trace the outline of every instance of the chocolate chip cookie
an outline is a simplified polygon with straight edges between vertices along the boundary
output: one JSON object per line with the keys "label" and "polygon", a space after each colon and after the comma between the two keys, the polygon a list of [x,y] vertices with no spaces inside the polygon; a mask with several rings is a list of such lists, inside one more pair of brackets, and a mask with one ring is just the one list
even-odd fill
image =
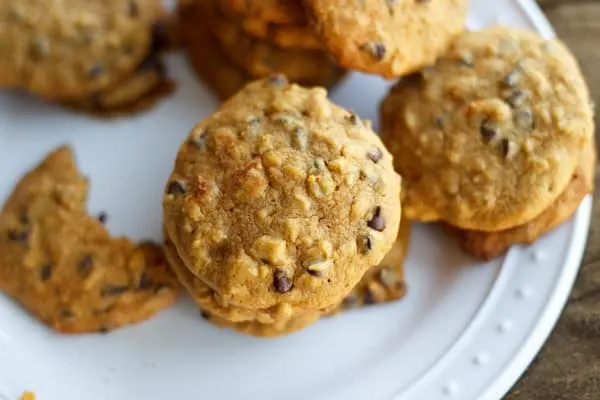
{"label": "chocolate chip cookie", "polygon": [[530,244],[546,233],[554,229],[572,216],[577,210],[580,203],[588,194],[593,192],[596,161],[595,146],[592,144],[584,149],[579,164],[570,182],[556,200],[538,216],[531,221],[511,229],[498,232],[486,232],[453,230],[458,236],[464,250],[479,259],[488,260],[503,254],[509,247],[515,244]]}
{"label": "chocolate chip cookie", "polygon": [[229,305],[249,309],[265,309],[284,304],[309,310],[318,310],[335,305],[355,286],[370,267],[379,263],[390,249],[397,236],[400,217],[400,178],[393,170],[391,157],[368,122],[330,102],[324,89],[307,89],[289,83],[280,75],[250,84],[223,104],[217,112],[197,125],[179,151],[173,171],[166,185],[163,203],[166,230],[186,268],[218,293],[221,300]]}
{"label": "chocolate chip cookie", "polygon": [[260,20],[262,21],[280,24],[306,24],[306,19],[302,5],[300,0],[218,0],[219,6],[226,12]]}
{"label": "chocolate chip cookie", "polygon": [[564,190],[572,177],[583,148],[590,144],[593,133],[593,115],[587,88],[576,61],[565,46],[556,40],[546,40],[530,32],[501,27],[496,27],[463,34],[434,66],[399,81],[381,104],[382,137],[394,156],[395,167],[403,177],[403,212],[408,219],[423,221],[442,220],[453,226],[467,230],[500,231],[513,228],[531,221],[551,205]]}
{"label": "chocolate chip cookie", "polygon": [[152,25],[161,7],[159,0],[142,1],[138,0],[7,0],[0,3],[0,82],[0,87],[11,87],[22,88],[47,99],[64,100],[82,99],[93,93],[101,92],[118,83],[131,74],[147,55],[151,42]]}
{"label": "chocolate chip cookie", "polygon": [[78,173],[70,149],[63,147],[50,154],[45,160],[22,179],[4,206],[0,214],[0,289],[51,328],[64,333],[108,332],[124,325],[144,321],[174,302],[179,291],[179,285],[167,265],[160,247],[152,244],[134,244],[125,238],[112,239],[100,220],[87,215],[85,204],[88,188],[88,181]]}
{"label": "chocolate chip cookie", "polygon": [[463,32],[469,0],[417,0],[395,1],[385,0],[365,1],[343,0],[304,0],[309,19],[326,47],[341,66],[391,78],[401,76],[433,63],[439,55],[445,51],[455,37]]}

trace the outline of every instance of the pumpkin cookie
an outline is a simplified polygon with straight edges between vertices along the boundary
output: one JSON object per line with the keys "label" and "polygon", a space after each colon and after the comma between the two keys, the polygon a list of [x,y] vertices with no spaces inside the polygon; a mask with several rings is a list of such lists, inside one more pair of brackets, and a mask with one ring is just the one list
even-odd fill
{"label": "pumpkin cookie", "polygon": [[402,298],[406,293],[406,286],[404,276],[404,261],[409,251],[411,229],[409,221],[403,219],[401,222],[398,237],[391,250],[386,255],[380,264],[369,269],[362,279],[344,299],[342,303],[331,313],[334,314],[348,309],[394,301]]}
{"label": "pumpkin cookie", "polygon": [[167,77],[162,61],[155,53],[148,56],[138,68],[134,75],[118,85],[104,92],[91,95],[85,100],[74,102],[65,103],[67,106],[96,114],[113,116],[136,113],[147,110],[172,92],[175,84]]}
{"label": "pumpkin cookie", "polygon": [[513,228],[531,221],[551,205],[567,186],[579,161],[582,149],[590,144],[593,133],[593,121],[588,92],[575,59],[559,41],[546,41],[533,33],[501,27],[463,34],[436,65],[401,81],[391,91],[381,106],[382,136],[394,156],[396,170],[403,176],[403,213],[409,219],[423,221],[441,220],[461,229],[484,231],[500,231]]}
{"label": "pumpkin cookie", "polygon": [[504,253],[514,244],[530,244],[546,233],[554,229],[572,216],[577,210],[580,203],[589,193],[593,192],[596,161],[594,145],[585,148],[578,166],[570,182],[560,195],[548,209],[531,221],[525,224],[508,230],[497,232],[460,231],[456,232],[465,251],[477,258],[484,260],[489,260]]}
{"label": "pumpkin cookie", "polygon": [[324,89],[307,89],[288,83],[283,76],[275,76],[248,85],[222,105],[217,112],[197,125],[180,149],[173,172],[166,186],[164,201],[164,221],[168,234],[186,267],[221,296],[222,301],[241,308],[264,309],[284,304],[309,310],[318,310],[337,304],[358,282],[370,267],[378,264],[390,249],[397,236],[400,214],[400,178],[393,170],[391,157],[368,122],[330,102]]}
{"label": "pumpkin cookie", "polygon": [[323,43],[341,66],[391,78],[404,75],[434,63],[438,56],[445,51],[455,37],[464,30],[468,4],[468,0],[418,0],[396,1],[383,0],[369,1],[339,0],[304,0],[310,21],[316,29]]}
{"label": "pumpkin cookie", "polygon": [[306,24],[306,19],[302,5],[300,0],[218,0],[219,5],[223,11],[235,15],[242,16],[272,23],[283,24],[293,24],[297,25]]}
{"label": "pumpkin cookie", "polygon": [[311,28],[307,25],[283,25],[266,23],[263,21],[255,19],[241,19],[238,23],[244,31],[250,35],[270,42],[282,48],[317,50],[323,50],[324,48],[320,40]]}
{"label": "pumpkin cookie", "polygon": [[[283,49],[268,42],[248,35],[236,24],[215,13],[213,17],[206,21],[207,15],[201,12],[198,17],[211,25],[214,35],[220,44],[225,55],[239,66],[247,71],[256,78],[266,77],[275,74],[283,74],[291,81],[310,86],[316,85],[328,87],[339,81],[346,72],[337,66],[335,62],[327,53],[319,51]],[[210,13],[210,5],[207,4],[199,9],[207,8]]]}
{"label": "pumpkin cookie", "polygon": [[22,88],[47,99],[66,100],[82,99],[93,93],[101,92],[117,84],[132,73],[147,55],[152,39],[152,25],[159,12],[160,4],[158,0],[145,1],[133,0],[9,0],[0,2],[0,87]]}
{"label": "pumpkin cookie", "polygon": [[64,333],[104,332],[147,319],[174,302],[180,288],[165,262],[161,248],[151,244],[136,245],[125,239],[112,239],[100,221],[87,215],[85,205],[88,188],[87,180],[78,173],[69,148],[61,148],[51,154],[37,167],[26,175],[17,186],[0,213],[0,289],[20,303],[30,312],[50,327]]}

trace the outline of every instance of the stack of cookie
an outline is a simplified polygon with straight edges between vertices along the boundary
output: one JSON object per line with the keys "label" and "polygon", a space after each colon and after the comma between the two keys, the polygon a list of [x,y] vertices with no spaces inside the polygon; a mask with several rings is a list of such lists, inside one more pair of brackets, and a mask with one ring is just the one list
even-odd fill
{"label": "stack of cookie", "polygon": [[465,249],[476,257],[488,259],[503,253],[511,244],[532,242],[571,216],[582,200],[593,188],[595,157],[593,112],[587,88],[576,61],[565,46],[557,40],[546,40],[532,33],[501,27],[495,27],[463,34],[433,66],[400,81],[384,100],[381,109],[383,139],[394,156],[395,167],[403,178],[403,216],[421,222],[444,221],[461,239]]}
{"label": "stack of cookie", "polygon": [[166,38],[159,22],[166,16],[161,0],[142,1],[138,0],[127,0],[58,1],[54,0],[34,1],[8,0],[0,3],[0,48],[0,87],[22,89],[42,98],[96,113],[116,114],[133,112],[148,108],[172,89],[172,84],[166,75],[159,55]]}
{"label": "stack of cookie", "polygon": [[[402,296],[404,288],[400,269],[387,266],[401,264],[408,235],[408,226],[397,241],[400,218],[400,177],[393,171],[392,158],[368,122],[330,102],[323,88],[308,89],[288,83],[281,75],[249,84],[223,104],[217,112],[196,126],[180,149],[165,191],[164,206],[165,243],[167,258],[181,281],[212,322],[259,336],[275,336],[291,332],[313,323],[323,314],[335,312],[346,299],[346,306],[390,300]],[[394,252],[357,287],[372,266],[379,264],[396,243]]]}
{"label": "stack of cookie", "polygon": [[331,87],[345,75],[345,70],[339,67],[334,60],[325,50],[317,36],[308,25],[303,10],[297,1],[284,2],[280,1],[254,2],[231,0],[204,0],[182,6],[182,23],[186,38],[188,51],[192,64],[200,77],[224,100],[239,90],[246,83],[255,79],[269,76],[278,73],[283,74],[291,81],[308,86]]}

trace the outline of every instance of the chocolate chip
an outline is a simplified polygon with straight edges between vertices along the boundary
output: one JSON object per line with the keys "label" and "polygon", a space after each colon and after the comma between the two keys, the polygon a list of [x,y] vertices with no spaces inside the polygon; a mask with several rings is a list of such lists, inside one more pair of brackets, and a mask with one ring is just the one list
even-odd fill
{"label": "chocolate chip", "polygon": [[29,237],[29,232],[25,231],[16,231],[10,230],[12,231],[8,231],[8,238],[10,241],[26,243],[28,241]]}
{"label": "chocolate chip", "polygon": [[151,40],[150,53],[155,54],[159,53],[168,49],[169,45],[169,37],[167,27],[163,24],[159,22],[154,22],[151,27]]}
{"label": "chocolate chip", "polygon": [[285,75],[279,74],[275,75],[273,75],[268,78],[268,82],[273,85],[276,86],[280,87],[285,85],[289,82],[288,81]]}
{"label": "chocolate chip", "polygon": [[527,99],[528,97],[526,92],[522,90],[518,89],[513,91],[507,96],[505,100],[512,108],[516,108],[522,106]]}
{"label": "chocolate chip", "polygon": [[104,286],[101,290],[100,294],[104,297],[117,296],[122,294],[128,291],[129,290],[129,286],[125,285],[111,285],[109,284]]}
{"label": "chocolate chip", "polygon": [[291,139],[292,144],[296,149],[304,151],[307,148],[308,144],[308,135],[307,130],[301,127],[297,127],[293,130],[292,134]]}
{"label": "chocolate chip", "polygon": [[28,225],[30,221],[29,217],[26,211],[23,211],[19,216],[19,222],[23,225]]}
{"label": "chocolate chip", "polygon": [[107,222],[108,216],[106,212],[100,212],[97,218],[100,223],[105,224]]}
{"label": "chocolate chip", "polygon": [[293,285],[291,281],[283,270],[279,269],[275,269],[273,276],[273,285],[276,291],[280,293],[284,293],[288,292],[292,289]]}
{"label": "chocolate chip", "polygon": [[110,331],[110,329],[104,326],[100,326],[97,331],[99,333],[104,334],[108,334]]}
{"label": "chocolate chip", "polygon": [[40,277],[41,281],[46,281],[50,279],[52,275],[53,269],[53,268],[52,264],[49,263],[43,264],[40,269]]}
{"label": "chocolate chip", "polygon": [[202,318],[207,320],[211,317],[210,313],[206,312],[208,311],[201,310],[201,316]]}
{"label": "chocolate chip", "polygon": [[187,187],[186,183],[180,180],[173,180],[169,182],[167,189],[167,194],[176,195],[181,195],[186,193],[187,189]]}
{"label": "chocolate chip", "polygon": [[91,78],[96,78],[102,75],[105,71],[104,67],[99,64],[94,64],[89,68],[88,73]]}
{"label": "chocolate chip", "polygon": [[138,72],[157,71],[159,74],[164,75],[164,67],[160,61],[156,53],[152,52],[146,55],[140,64],[138,65],[137,70]]}
{"label": "chocolate chip", "polygon": [[149,276],[148,277],[147,273],[143,272],[140,277],[137,287],[142,290],[146,290],[151,288],[152,287]]}
{"label": "chocolate chip", "polygon": [[344,298],[342,303],[344,308],[354,308],[358,306],[359,304],[359,299],[357,295],[355,294],[350,294]]}
{"label": "chocolate chip", "polygon": [[62,309],[60,312],[60,317],[65,319],[74,317],[74,313],[69,309]]}
{"label": "chocolate chip", "polygon": [[370,235],[363,235],[358,238],[357,242],[358,248],[361,254],[369,254],[373,247],[372,239]]}
{"label": "chocolate chip", "polygon": [[322,271],[307,269],[307,272],[312,276],[317,277],[321,277],[323,276]]}
{"label": "chocolate chip", "polygon": [[386,52],[386,48],[384,44],[376,42],[367,42],[362,45],[361,45],[360,49],[367,52],[371,55],[378,61],[382,61],[385,57]]}
{"label": "chocolate chip", "polygon": [[195,147],[199,149],[203,149],[205,145],[205,140],[206,138],[205,131],[203,131],[194,137],[190,137],[190,143],[192,143]]}
{"label": "chocolate chip", "polygon": [[355,125],[359,123],[360,121],[360,119],[356,113],[350,112],[346,117],[351,123]]}
{"label": "chocolate chip", "polygon": [[128,15],[132,18],[136,18],[139,14],[139,7],[135,0],[130,0],[129,3],[128,11]]}
{"label": "chocolate chip", "polygon": [[444,129],[445,121],[446,121],[446,117],[442,115],[439,115],[434,118],[434,122],[437,127],[442,130]]}
{"label": "chocolate chip", "polygon": [[532,131],[534,127],[533,114],[528,110],[517,110],[514,115],[514,122],[517,127],[528,132]]}
{"label": "chocolate chip", "polygon": [[366,288],[363,294],[363,301],[365,305],[371,305],[376,303],[376,299],[373,292],[368,288]]}
{"label": "chocolate chip", "polygon": [[521,73],[520,69],[517,68],[505,76],[502,80],[503,85],[507,87],[512,88],[516,87],[520,81],[521,77]]}
{"label": "chocolate chip", "polygon": [[498,135],[499,131],[494,122],[490,120],[484,120],[481,125],[480,129],[480,133],[483,139],[487,142],[488,142],[493,139]]}
{"label": "chocolate chip", "polygon": [[50,52],[50,43],[48,39],[43,37],[36,37],[31,41],[29,49],[29,54],[32,60],[39,60],[47,56]]}
{"label": "chocolate chip", "polygon": [[381,207],[377,206],[374,213],[373,217],[368,221],[367,225],[371,228],[380,232],[384,231],[386,227],[385,219],[384,218],[382,214],[381,216]]}
{"label": "chocolate chip", "polygon": [[80,261],[77,267],[78,271],[81,276],[86,276],[89,274],[93,267],[93,256],[90,254],[86,254]]}
{"label": "chocolate chip", "polygon": [[506,159],[512,158],[516,152],[516,144],[508,139],[504,138],[501,142],[501,149],[503,157]]}
{"label": "chocolate chip", "polygon": [[382,159],[383,155],[383,154],[380,148],[379,147],[375,147],[370,150],[367,153],[368,158],[375,163],[377,163]]}

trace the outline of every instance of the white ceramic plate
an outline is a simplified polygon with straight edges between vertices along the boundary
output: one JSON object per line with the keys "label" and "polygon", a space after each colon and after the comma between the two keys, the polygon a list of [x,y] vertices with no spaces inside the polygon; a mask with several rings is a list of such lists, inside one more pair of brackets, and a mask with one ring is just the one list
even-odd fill
{"label": "white ceramic plate", "polygon": [[[191,398],[200,399],[396,399],[434,400],[439,399],[499,399],[522,373],[544,341],[562,309],[578,269],[588,229],[591,203],[588,198],[573,219],[530,247],[514,247],[505,258],[478,265],[456,249],[455,243],[434,226],[415,226],[410,256],[407,263],[408,295],[402,302],[348,313],[336,318],[324,319],[316,325],[290,337],[268,340],[255,339],[208,325],[188,298],[151,321],[106,335],[60,336],[46,329],[7,298],[0,296],[0,399],[16,400],[24,389],[34,390],[41,400],[151,399]],[[145,116],[110,121],[94,119],[42,103],[22,94],[5,93],[0,96],[0,198],[7,196],[17,179],[54,147],[68,142],[76,149],[81,169],[92,178],[92,191],[89,206],[90,212],[108,211],[111,232],[141,239],[161,239],[161,193],[178,147],[194,123],[214,110],[218,103],[194,78],[182,57],[176,56],[168,61],[180,84],[176,95]],[[496,22],[533,29],[547,36],[553,35],[549,24],[531,1],[474,0],[469,25],[473,30]],[[356,75],[331,94],[337,102],[358,112],[362,117],[375,119],[377,106],[389,85],[378,78]]]}

